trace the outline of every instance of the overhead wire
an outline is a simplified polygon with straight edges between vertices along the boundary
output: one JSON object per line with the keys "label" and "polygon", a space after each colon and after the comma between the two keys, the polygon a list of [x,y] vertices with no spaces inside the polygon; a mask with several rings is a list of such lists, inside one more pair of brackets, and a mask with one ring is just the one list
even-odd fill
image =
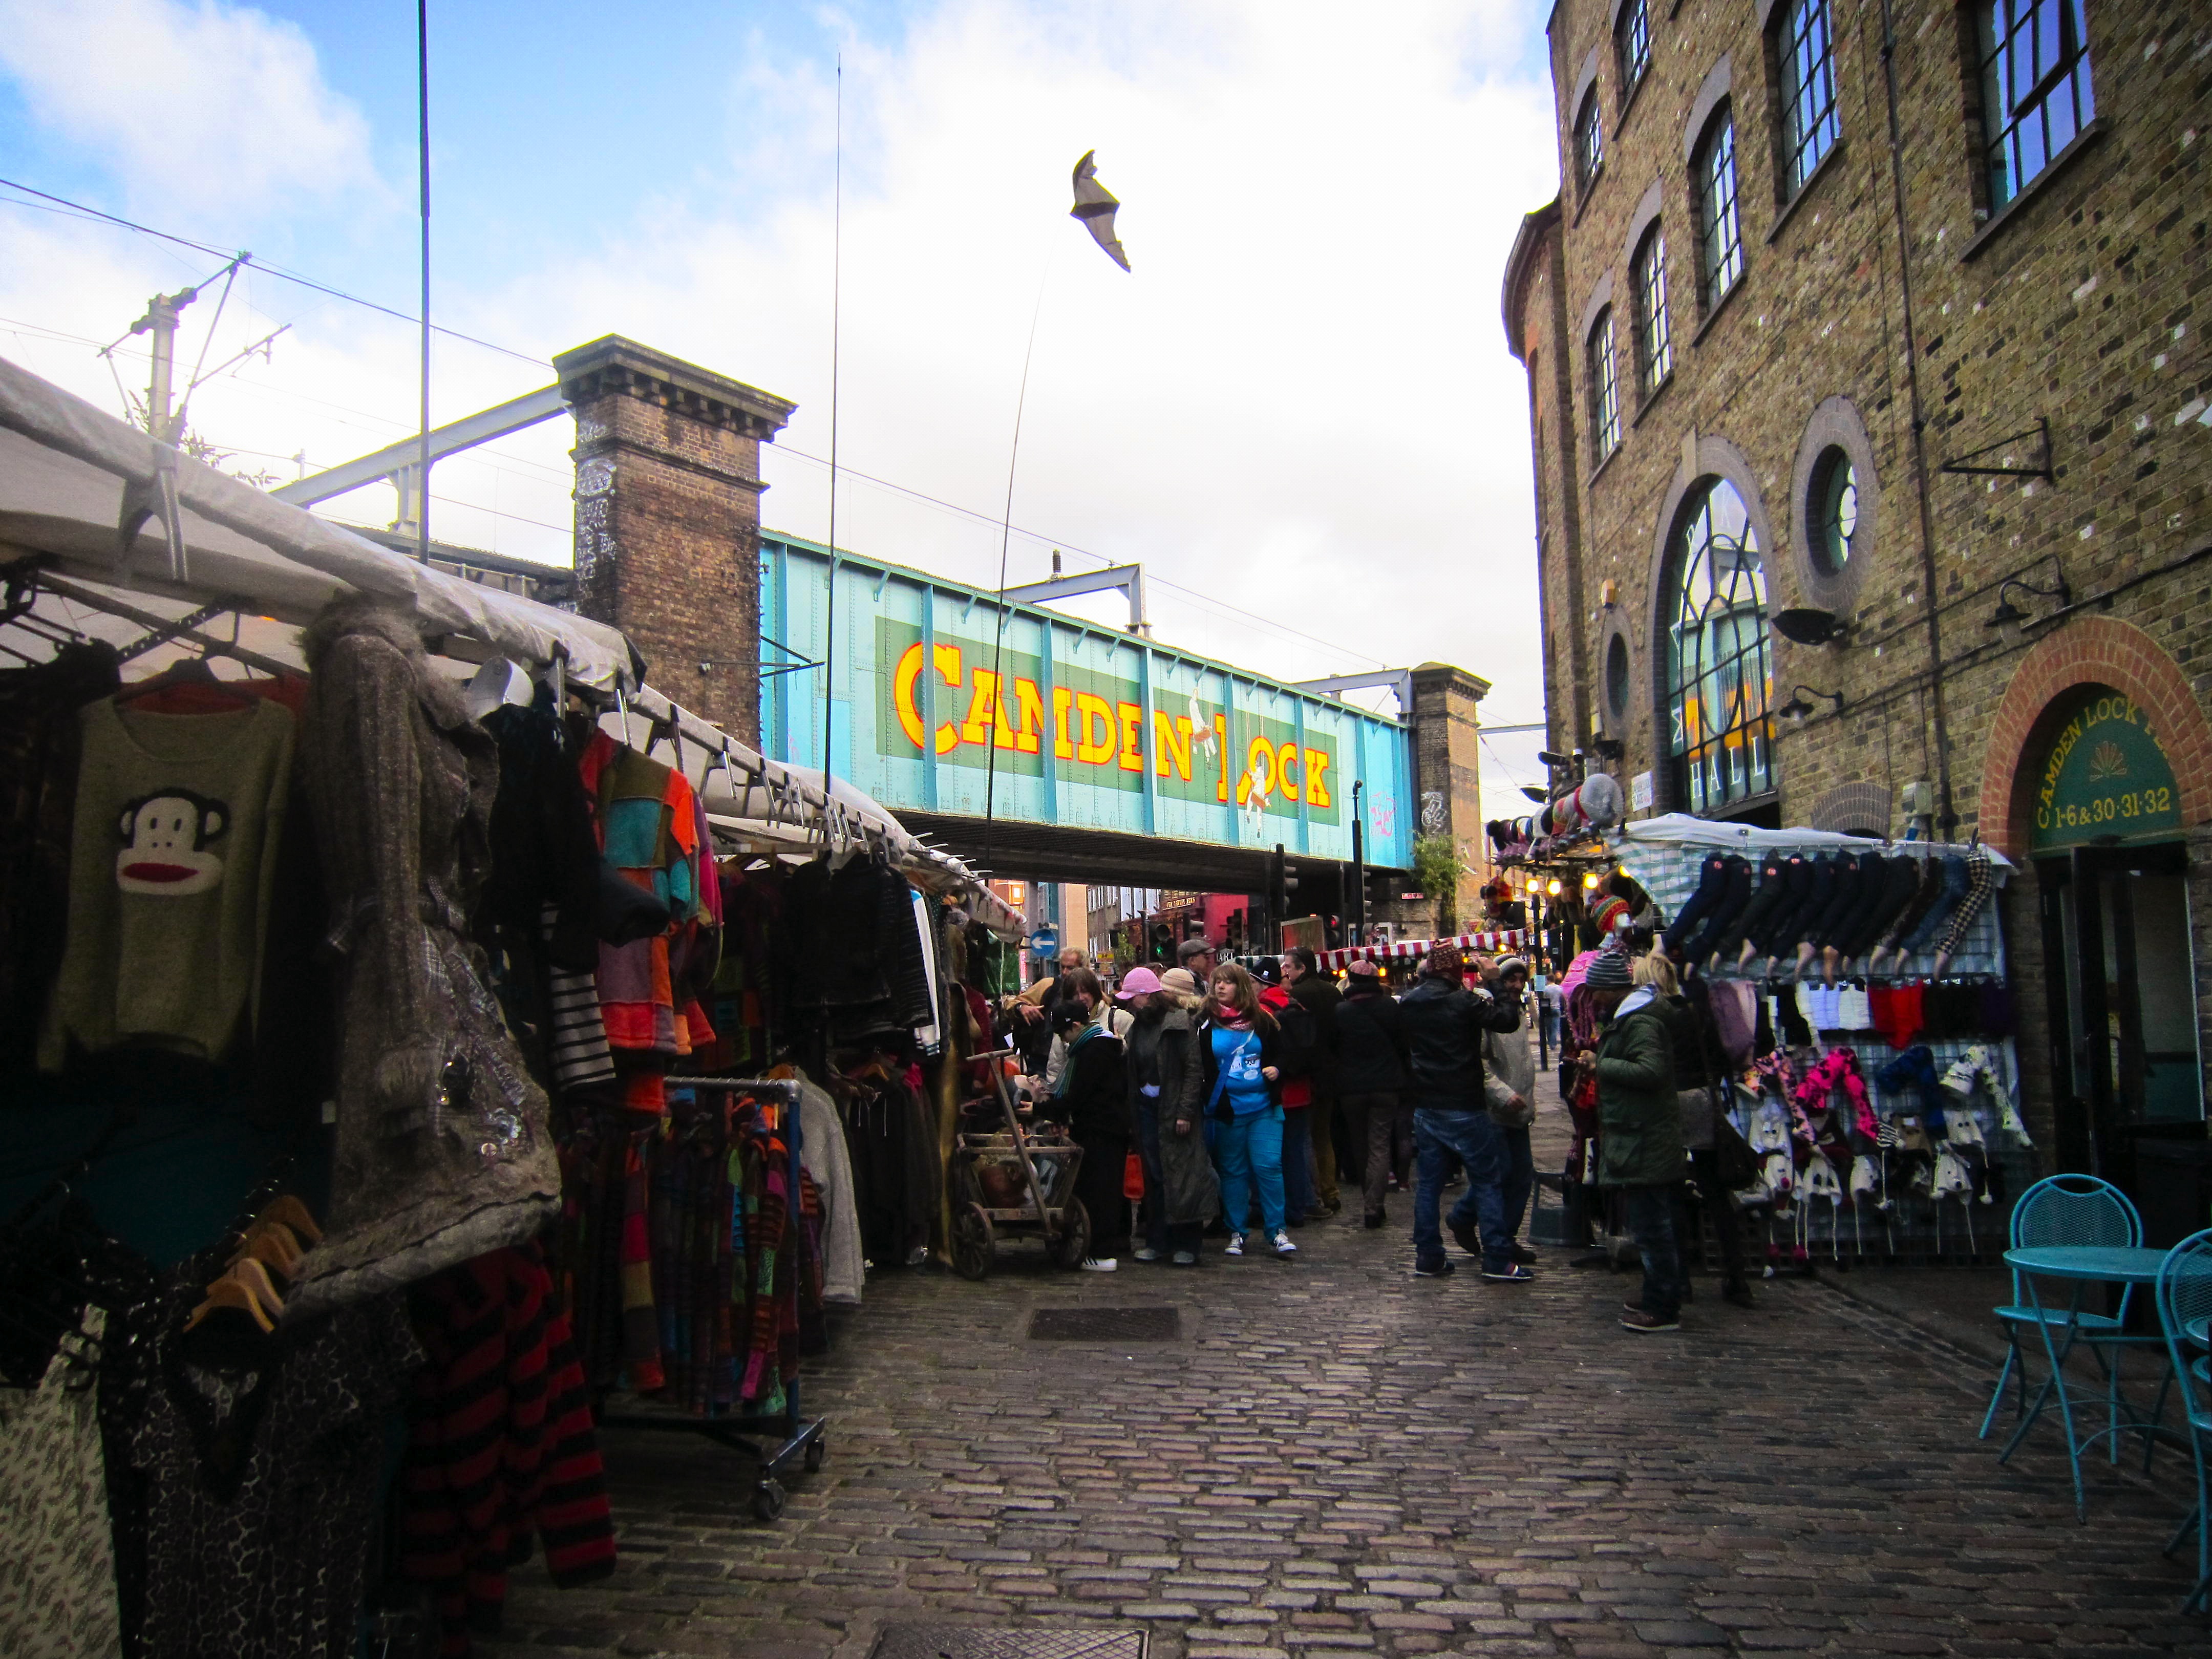
{"label": "overhead wire", "polygon": [[[0,197],[0,204],[56,211],[109,224],[183,247],[226,258],[234,257],[225,250],[170,233],[2,177],[0,185],[38,199],[31,203]],[[1259,627],[1382,667],[1385,661],[1162,578],[1151,575],[1149,585],[1177,593],[1206,611],[1239,617]],[[236,256],[248,270],[257,270],[333,299],[348,301],[419,328],[422,319],[243,253]],[[1000,520],[962,505],[840,465],[842,474],[994,526]],[[433,331],[537,366],[549,367],[550,362],[443,325],[432,325]],[[1026,538],[1111,567],[1113,559],[1072,543],[1017,526],[1012,529]],[[819,466],[828,462],[782,444],[776,449]],[[412,430],[411,427],[392,422],[395,430]],[[382,418],[352,410],[373,421]],[[255,383],[234,377],[240,386]]]}

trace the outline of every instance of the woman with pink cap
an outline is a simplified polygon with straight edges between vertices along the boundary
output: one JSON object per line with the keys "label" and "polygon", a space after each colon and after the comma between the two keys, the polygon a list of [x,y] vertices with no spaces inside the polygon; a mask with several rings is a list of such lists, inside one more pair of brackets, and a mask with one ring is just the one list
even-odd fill
{"label": "woman with pink cap", "polygon": [[1130,1103],[1145,1173],[1143,1241],[1133,1254],[1139,1263],[1170,1258],[1176,1267],[1196,1267],[1203,1229],[1219,1206],[1218,1184],[1205,1144],[1197,1106],[1202,1066],[1197,1057],[1192,1009],[1197,1003],[1195,981],[1180,967],[1158,975],[1148,967],[1137,967],[1124,977],[1119,994],[1135,1016],[1125,1036]]}

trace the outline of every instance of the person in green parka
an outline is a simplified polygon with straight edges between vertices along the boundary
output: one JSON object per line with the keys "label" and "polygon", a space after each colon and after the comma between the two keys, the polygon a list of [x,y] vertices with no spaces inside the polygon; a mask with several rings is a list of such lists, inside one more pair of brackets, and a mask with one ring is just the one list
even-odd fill
{"label": "person in green parka", "polygon": [[1610,944],[1590,966],[1585,982],[1594,992],[1601,1019],[1595,1048],[1580,1056],[1597,1084],[1601,1185],[1622,1189],[1626,1198],[1628,1224],[1639,1249],[1644,1276],[1641,1296],[1626,1307],[1620,1323],[1633,1333],[1675,1331],[1686,1286],[1674,1224],[1675,1198],[1685,1178],[1686,1163],[1669,1028],[1656,1003],[1648,958],[1632,959]]}

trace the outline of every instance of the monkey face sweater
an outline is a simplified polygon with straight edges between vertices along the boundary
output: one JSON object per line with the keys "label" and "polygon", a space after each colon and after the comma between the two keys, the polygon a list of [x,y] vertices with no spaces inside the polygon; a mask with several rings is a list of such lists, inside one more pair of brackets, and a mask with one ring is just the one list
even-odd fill
{"label": "monkey face sweater", "polygon": [[149,1042],[210,1060],[223,1055],[254,1003],[293,751],[295,719],[283,705],[264,699],[237,711],[191,714],[150,714],[103,699],[82,711],[82,742],[72,830],[66,945],[41,1034],[40,1066],[58,1070],[72,1043],[93,1053],[124,1043]]}

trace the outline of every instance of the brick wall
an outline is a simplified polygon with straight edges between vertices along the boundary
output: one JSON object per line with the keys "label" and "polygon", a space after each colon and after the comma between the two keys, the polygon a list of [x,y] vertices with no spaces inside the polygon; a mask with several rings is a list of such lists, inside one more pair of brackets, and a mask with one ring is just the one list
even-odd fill
{"label": "brick wall", "polygon": [[779,431],[795,406],[787,401],[613,336],[554,359],[576,422],[575,573],[579,611],[621,628],[647,659],[649,678],[663,692],[752,745],[759,741],[759,444]]}
{"label": "brick wall", "polygon": [[[1621,776],[1653,769],[1666,796],[1660,590],[1672,513],[1699,475],[1728,463],[1762,523],[1769,611],[1804,605],[1847,616],[1854,630],[1842,647],[1772,643],[1774,702],[1802,682],[1846,702],[1777,735],[1780,822],[1799,824],[1948,772],[1960,831],[2023,846],[2001,791],[2029,766],[2038,714],[2068,683],[2159,687],[2168,751],[2183,776],[2212,684],[2212,558],[2206,507],[2212,431],[2196,419],[2212,386],[2197,299],[2212,282],[2203,135],[2212,131],[2211,27],[2185,6],[2087,0],[2097,127],[1994,217],[1981,164],[1972,10],[1908,0],[1893,4],[1905,234],[1893,179],[1880,3],[1832,0],[1839,143],[1791,202],[1780,200],[1775,81],[1755,0],[1650,0],[1651,68],[1623,110],[1609,0],[1560,0],[1549,32],[1565,187],[1555,208],[1529,216],[1504,284],[1508,331],[1531,374],[1551,718],[1586,738],[1609,635],[1620,631],[1635,657]],[[1699,295],[1688,131],[1724,73],[1734,124],[1745,274],[1716,307]],[[1666,246],[1674,371],[1647,400],[1637,395],[1628,334],[1631,238],[1656,189]],[[1863,539],[1839,579],[1813,561],[1805,501],[1811,452],[1846,429],[1861,435]],[[1611,283],[1620,351],[1623,443],[1607,458],[1592,453],[1583,319],[1592,295]],[[1594,47],[1607,159],[1588,191],[1575,182],[1570,141],[1576,87]],[[2018,882],[2004,907],[2015,962],[2039,974],[2033,880]],[[2008,578],[2051,586],[2063,575],[2077,605],[2011,590],[2027,623],[1989,627]],[[1965,476],[1941,468],[1992,445],[1984,464],[2039,467],[2047,422],[2052,477]],[[2197,866],[2191,884],[2200,929],[2212,915],[2212,885]],[[2212,792],[2197,788],[2184,811],[2197,830],[2212,819]],[[2050,1101],[2028,1034],[2021,1052],[2043,1115]],[[1948,750],[1939,750],[1932,661],[1939,661]],[[2073,678],[2021,677],[2033,652]],[[1916,447],[1910,371],[1917,366],[1924,427]],[[1936,582],[1923,569],[1923,477]]]}

